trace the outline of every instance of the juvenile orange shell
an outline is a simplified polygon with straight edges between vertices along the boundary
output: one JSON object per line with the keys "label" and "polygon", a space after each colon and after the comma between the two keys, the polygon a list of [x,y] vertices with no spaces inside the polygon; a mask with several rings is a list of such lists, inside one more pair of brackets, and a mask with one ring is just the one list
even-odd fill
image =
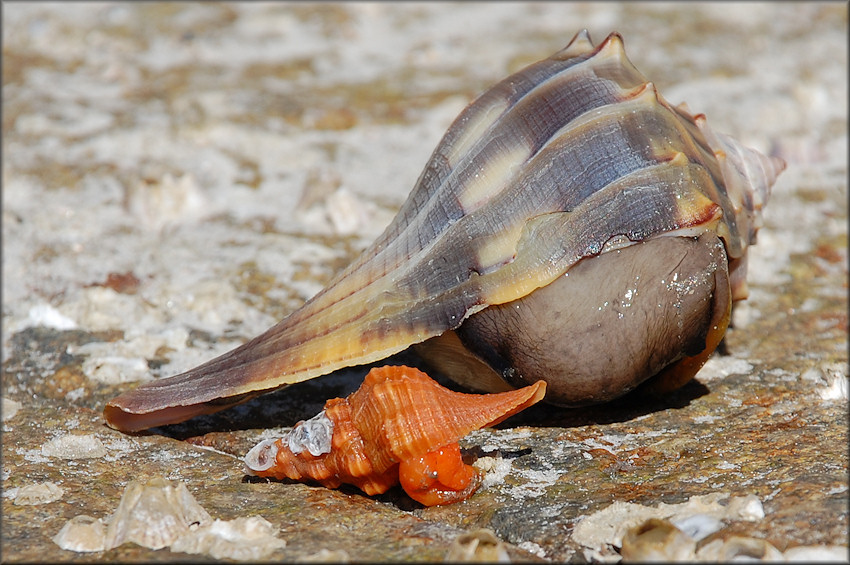
{"label": "juvenile orange shell", "polygon": [[428,506],[465,500],[481,484],[477,471],[463,463],[457,442],[469,432],[495,424],[541,400],[545,393],[545,381],[521,389],[497,394],[482,395],[457,393],[444,388],[420,371],[404,366],[386,366],[370,370],[359,389],[348,397],[329,399],[320,415],[300,423],[285,437],[261,442],[246,455],[245,462],[250,473],[260,476],[314,481],[334,489],[343,483],[352,484],[371,495],[383,493],[401,481],[402,486],[411,497]]}

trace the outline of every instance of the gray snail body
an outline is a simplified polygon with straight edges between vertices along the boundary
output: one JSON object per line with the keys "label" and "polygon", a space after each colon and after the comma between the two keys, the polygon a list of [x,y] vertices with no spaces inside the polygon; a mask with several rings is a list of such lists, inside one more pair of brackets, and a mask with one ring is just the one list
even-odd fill
{"label": "gray snail body", "polygon": [[412,346],[455,381],[490,393],[546,380],[546,402],[568,405],[601,402],[620,396],[651,378],[660,390],[674,388],[692,378],[719,343],[728,325],[732,302],[746,297],[746,254],[759,227],[761,209],[784,162],[764,156],[709,128],[703,115],[692,116],[684,106],[672,107],[627,59],[620,36],[614,32],[596,47],[582,30],[563,50],[500,81],[468,106],[447,131],[393,222],[371,246],[305,305],[255,339],[184,374],[149,382],[112,400],[103,411],[110,426],[129,431],[175,422],[221,409],[261,393],[347,367],[376,362]]}

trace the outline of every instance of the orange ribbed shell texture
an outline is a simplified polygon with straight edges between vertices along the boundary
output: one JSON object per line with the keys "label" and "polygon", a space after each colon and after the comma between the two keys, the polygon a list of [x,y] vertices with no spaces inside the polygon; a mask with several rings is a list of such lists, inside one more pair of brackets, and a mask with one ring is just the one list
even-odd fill
{"label": "orange ribbed shell texture", "polygon": [[468,498],[479,486],[481,478],[475,469],[463,463],[457,441],[472,431],[493,425],[541,400],[545,393],[545,381],[521,389],[495,394],[462,394],[442,387],[420,370],[404,366],[386,366],[370,370],[359,389],[344,399],[330,399],[325,406],[325,416],[334,423],[330,452],[315,457],[306,450],[296,454],[290,451],[285,437],[274,442],[277,449],[274,463],[269,469],[254,472],[260,476],[314,481],[335,489],[343,483],[352,484],[371,495],[383,493],[400,482],[408,495],[427,506],[456,502]]}

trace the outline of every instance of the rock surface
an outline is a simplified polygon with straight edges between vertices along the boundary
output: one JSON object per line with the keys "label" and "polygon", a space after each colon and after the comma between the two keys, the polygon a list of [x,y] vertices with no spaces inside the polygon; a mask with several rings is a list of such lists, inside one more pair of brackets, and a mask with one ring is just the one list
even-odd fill
{"label": "rock surface", "polygon": [[[634,531],[627,551],[637,551],[663,529],[672,540],[732,554],[846,560],[848,539],[847,98],[847,5],[842,3],[718,4],[571,3],[425,4],[51,4],[3,3],[3,561],[196,561],[213,557],[126,544],[92,554],[63,550],[52,540],[69,519],[86,514],[93,522],[114,512],[128,483],[160,477],[182,483],[210,516],[226,521],[262,515],[283,543],[267,560],[442,560],[447,554],[475,556],[479,542],[514,560],[619,560],[625,519],[617,509],[657,508],[711,499],[750,500],[750,515],[698,513],[702,518]],[[771,198],[750,262],[750,299],[738,307],[722,353],[714,356],[691,384],[654,405],[627,398],[608,406],[568,411],[539,406],[462,442],[487,477],[481,491],[463,504],[423,509],[396,490],[372,499],[355,490],[247,480],[239,459],[258,440],[317,413],[326,399],[353,391],[367,370],[350,370],[272,394],[211,417],[133,437],[108,429],[99,414],[106,400],[142,380],[179,373],[256,335],[305,301],[383,230],[401,204],[445,128],[472,97],[502,77],[561,48],[583,26],[597,42],[615,28],[624,35],[628,55],[668,99],[705,113],[714,127],[789,162]],[[612,537],[586,542],[576,525],[613,515]]]}

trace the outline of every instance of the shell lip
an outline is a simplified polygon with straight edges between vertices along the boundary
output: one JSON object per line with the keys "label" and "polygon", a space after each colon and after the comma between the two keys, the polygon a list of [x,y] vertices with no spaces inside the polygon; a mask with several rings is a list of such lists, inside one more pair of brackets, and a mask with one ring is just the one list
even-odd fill
{"label": "shell lip", "polygon": [[[103,408],[103,416],[108,426],[123,432],[136,432],[165,425],[179,423],[201,415],[211,414],[247,401],[259,395],[269,391],[265,389],[233,396],[221,398],[195,404],[180,404],[168,406],[166,398],[160,403],[165,407],[146,410],[137,408],[134,401],[139,398],[136,393],[140,389],[136,389],[113,399]],[[143,399],[150,398],[148,393]]]}

